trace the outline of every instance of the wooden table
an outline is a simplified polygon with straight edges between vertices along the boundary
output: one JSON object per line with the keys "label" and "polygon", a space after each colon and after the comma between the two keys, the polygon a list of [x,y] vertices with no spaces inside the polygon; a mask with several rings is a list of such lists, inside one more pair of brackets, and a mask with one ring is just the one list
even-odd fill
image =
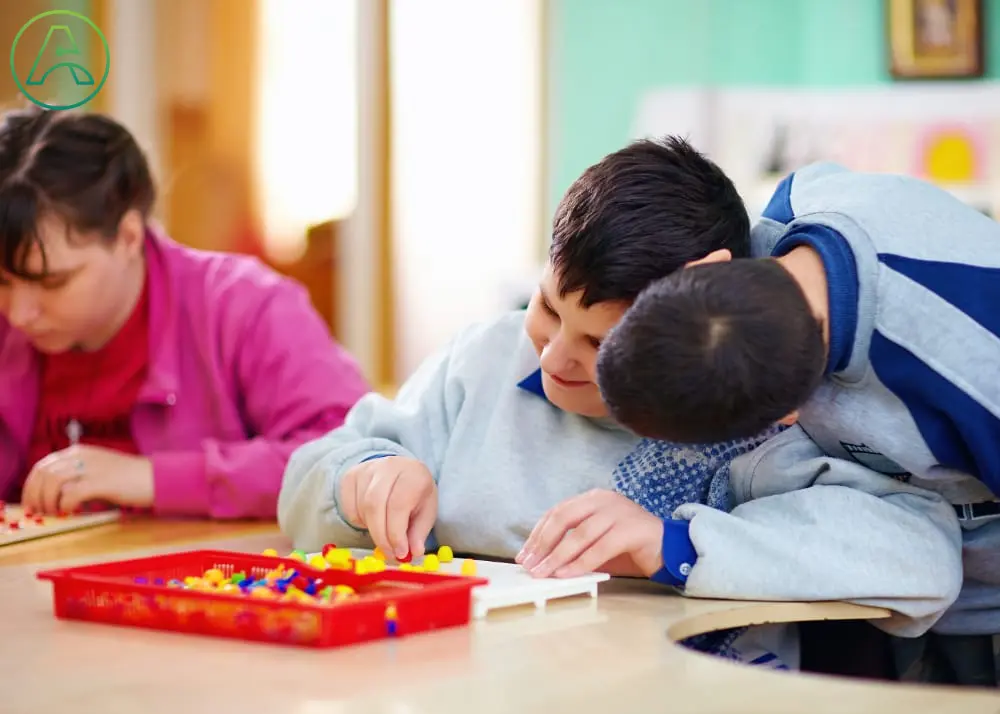
{"label": "wooden table", "polygon": [[266,533],[278,534],[277,526],[272,522],[225,522],[198,520],[163,520],[144,517],[133,520],[126,518],[119,522],[71,532],[54,537],[39,538],[0,548],[0,566],[41,563],[70,559],[89,558],[98,559],[106,555],[131,549],[152,548],[159,546],[174,546],[174,550],[187,543]]}
{"label": "wooden table", "polygon": [[56,620],[52,615],[50,585],[34,578],[41,562],[48,568],[50,555],[93,561],[139,547],[152,553],[191,548],[193,538],[226,538],[203,546],[258,552],[267,547],[289,550],[289,543],[269,525],[145,522],[118,525],[14,547],[0,557],[0,565],[16,560],[20,565],[0,568],[0,671],[6,686],[0,696],[2,714],[112,714],[244,711],[298,714],[447,714],[451,712],[583,713],[670,712],[796,713],[808,712],[1000,712],[1000,695],[992,692],[858,682],[796,673],[764,671],[688,651],[672,642],[697,632],[757,622],[881,616],[881,611],[834,603],[796,604],[708,601],[669,596],[646,582],[622,580],[605,584],[597,601],[574,600],[551,604],[547,611],[501,611],[465,627],[337,650],[307,650]]}

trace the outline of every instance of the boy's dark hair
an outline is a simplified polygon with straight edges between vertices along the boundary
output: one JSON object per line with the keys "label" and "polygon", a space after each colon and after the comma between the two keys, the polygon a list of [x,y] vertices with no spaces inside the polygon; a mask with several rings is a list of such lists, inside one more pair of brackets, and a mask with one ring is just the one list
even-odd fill
{"label": "boy's dark hair", "polygon": [[585,171],[566,192],[555,213],[549,258],[558,278],[561,296],[582,290],[581,303],[584,308],[606,300],[632,301],[646,285],[716,250],[729,249],[735,258],[749,256],[749,220],[743,201],[732,182],[721,169],[681,138],[667,137],[661,140],[639,140],[609,155]]}
{"label": "boy's dark hair", "polygon": [[597,381],[612,417],[641,436],[683,443],[711,443],[755,436],[804,404],[824,376],[826,350],[821,327],[796,280],[777,262],[770,259],[746,259],[701,265],[679,271],[656,282],[643,292],[605,339],[598,355]]}
{"label": "boy's dark hair", "polygon": [[45,275],[28,271],[25,264],[31,245],[39,243],[36,229],[41,218],[55,214],[78,232],[96,232],[109,242],[115,238],[120,220],[129,209],[137,209],[146,219],[155,201],[155,189],[146,158],[129,131],[111,118],[98,114],[68,111],[52,111],[34,107],[7,113],[0,124],[0,269],[24,279],[37,280]]}

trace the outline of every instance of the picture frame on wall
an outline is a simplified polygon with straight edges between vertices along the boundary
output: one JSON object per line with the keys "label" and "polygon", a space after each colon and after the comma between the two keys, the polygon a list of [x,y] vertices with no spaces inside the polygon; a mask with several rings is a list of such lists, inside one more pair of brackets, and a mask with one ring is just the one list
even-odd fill
{"label": "picture frame on wall", "polygon": [[981,77],[984,73],[983,31],[983,0],[885,0],[891,75],[897,79],[956,79]]}

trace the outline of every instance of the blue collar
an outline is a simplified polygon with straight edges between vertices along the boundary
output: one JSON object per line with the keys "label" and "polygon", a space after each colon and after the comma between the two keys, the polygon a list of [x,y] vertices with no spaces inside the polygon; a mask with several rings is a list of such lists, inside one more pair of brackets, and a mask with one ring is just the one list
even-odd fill
{"label": "blue collar", "polygon": [[857,330],[859,289],[857,267],[853,252],[847,240],[836,230],[821,224],[800,224],[789,230],[777,243],[772,253],[774,257],[783,256],[799,245],[809,245],[820,255],[826,272],[828,292],[829,328],[829,352],[825,375],[841,372],[847,368],[851,360]]}
{"label": "blue collar", "polygon": [[519,388],[542,398],[548,401],[543,388],[542,381],[542,370],[539,368],[516,384]]}
{"label": "blue collar", "polygon": [[[563,410],[550,402],[545,394],[542,384],[542,370],[539,368],[517,383],[517,387],[531,394],[541,398],[555,409]],[[594,424],[606,428],[627,431],[615,422],[609,417],[581,417],[589,420]]]}

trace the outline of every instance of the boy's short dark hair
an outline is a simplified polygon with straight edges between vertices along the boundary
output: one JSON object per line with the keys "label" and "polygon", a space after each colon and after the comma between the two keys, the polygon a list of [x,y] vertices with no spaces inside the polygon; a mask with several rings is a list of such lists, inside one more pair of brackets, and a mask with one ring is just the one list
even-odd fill
{"label": "boy's short dark hair", "polygon": [[35,280],[45,276],[28,271],[25,264],[31,245],[38,244],[37,225],[47,215],[56,215],[79,232],[96,232],[109,241],[114,240],[121,219],[128,210],[135,209],[147,218],[155,200],[155,188],[145,156],[128,130],[110,117],[93,113],[45,110],[35,106],[5,114],[0,125],[0,269],[21,278]]}
{"label": "boy's short dark hair", "polygon": [[749,220],[744,203],[731,180],[722,170],[681,138],[667,137],[661,140],[639,140],[609,155],[585,171],[566,192],[555,213],[549,257],[558,279],[561,296],[582,290],[581,304],[585,307],[607,300],[632,301],[647,284],[715,251],[728,248],[736,258],[749,255]]}
{"label": "boy's short dark hair", "polygon": [[598,355],[597,380],[611,417],[642,436],[683,443],[711,443],[755,436],[804,404],[824,376],[826,350],[821,328],[796,280],[776,261],[769,259],[746,259],[690,267],[655,282],[643,292],[605,339]]}

